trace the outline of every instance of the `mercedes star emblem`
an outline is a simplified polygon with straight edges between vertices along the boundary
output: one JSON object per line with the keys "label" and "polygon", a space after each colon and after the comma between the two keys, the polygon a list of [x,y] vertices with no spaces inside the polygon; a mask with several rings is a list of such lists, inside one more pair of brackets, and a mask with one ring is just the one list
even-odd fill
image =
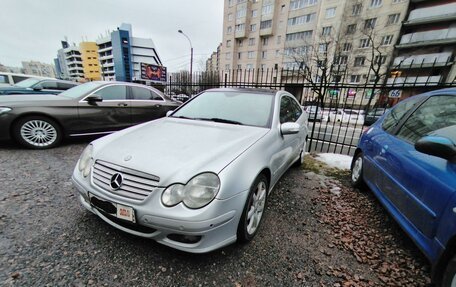
{"label": "mercedes star emblem", "polygon": [[122,174],[118,173],[116,173],[111,177],[110,184],[110,185],[113,190],[118,190],[121,186],[123,181],[123,177]]}
{"label": "mercedes star emblem", "polygon": [[128,161],[132,159],[132,156],[131,155],[127,155],[124,157],[124,161]]}

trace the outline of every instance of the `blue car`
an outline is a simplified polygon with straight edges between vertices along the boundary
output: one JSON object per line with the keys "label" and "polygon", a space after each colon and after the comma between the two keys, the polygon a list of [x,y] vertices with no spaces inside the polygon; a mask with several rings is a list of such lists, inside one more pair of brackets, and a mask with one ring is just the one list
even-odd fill
{"label": "blue car", "polygon": [[361,137],[351,165],[351,182],[354,187],[361,188],[366,185],[432,263],[432,279],[439,286],[456,286],[456,88],[450,88],[431,92],[411,97],[399,103],[381,117]]}

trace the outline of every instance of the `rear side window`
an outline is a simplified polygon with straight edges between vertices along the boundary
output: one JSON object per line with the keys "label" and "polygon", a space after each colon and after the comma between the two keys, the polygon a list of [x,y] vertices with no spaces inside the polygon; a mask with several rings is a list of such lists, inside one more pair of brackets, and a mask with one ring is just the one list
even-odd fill
{"label": "rear side window", "polygon": [[8,77],[4,75],[0,75],[0,83],[4,84],[8,84],[9,83],[8,78]]}
{"label": "rear side window", "polygon": [[387,132],[391,133],[398,124],[403,117],[408,111],[414,107],[420,102],[421,98],[411,98],[411,99],[398,103],[389,113],[385,118],[382,125],[383,130]]}
{"label": "rear side window", "polygon": [[136,87],[131,87],[132,94],[132,98],[135,100],[158,100],[162,101],[163,100],[160,96],[156,94],[152,91],[148,89],[144,88]]}
{"label": "rear side window", "polygon": [[27,79],[29,78],[27,77],[21,76],[17,76],[13,75],[12,78],[15,84],[16,83],[20,82]]}
{"label": "rear side window", "polygon": [[407,120],[402,126],[397,135],[400,138],[414,144],[417,140],[433,131],[450,126],[456,125],[456,96],[434,96],[425,101]]}
{"label": "rear side window", "polygon": [[45,81],[40,83],[36,86],[40,86],[44,89],[54,89],[54,90],[58,89],[57,84],[57,82],[53,81]]}
{"label": "rear side window", "polygon": [[75,84],[65,83],[57,83],[57,86],[59,90],[66,90],[71,88],[75,86]]}
{"label": "rear side window", "polygon": [[110,86],[103,88],[95,93],[96,94],[100,96],[103,100],[125,100],[126,98],[126,86],[118,85],[113,85],[115,86]]}

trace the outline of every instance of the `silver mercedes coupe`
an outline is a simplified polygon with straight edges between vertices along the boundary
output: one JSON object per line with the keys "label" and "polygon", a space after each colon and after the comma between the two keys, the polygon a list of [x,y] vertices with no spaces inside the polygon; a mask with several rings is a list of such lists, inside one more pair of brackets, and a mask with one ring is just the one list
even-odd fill
{"label": "silver mercedes coupe", "polygon": [[305,152],[307,133],[307,116],[294,96],[284,91],[224,88],[208,90],[191,99],[166,117],[132,127],[93,141],[83,152],[74,170],[72,180],[78,191],[78,197],[83,206],[114,227],[131,234],[153,239],[160,243],[186,252],[205,253],[238,241],[245,242],[252,240],[259,229],[269,196],[274,186],[287,169],[294,164],[301,166]]}

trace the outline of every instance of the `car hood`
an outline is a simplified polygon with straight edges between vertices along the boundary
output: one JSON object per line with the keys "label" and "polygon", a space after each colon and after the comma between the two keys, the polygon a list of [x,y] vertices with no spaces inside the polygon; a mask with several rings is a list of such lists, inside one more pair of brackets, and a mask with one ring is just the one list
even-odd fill
{"label": "car hood", "polygon": [[110,162],[122,166],[160,177],[158,185],[164,187],[177,182],[186,183],[194,176],[203,172],[211,172],[218,173],[231,162],[244,152],[267,133],[269,129],[263,128],[202,121],[171,118],[163,118],[116,133],[98,140],[94,142],[94,158]]}
{"label": "car hood", "polygon": [[32,94],[28,95],[24,94],[20,94],[18,95],[10,95],[0,96],[0,106],[29,106],[44,105],[48,102],[53,102],[65,100],[71,100],[71,98],[67,98],[65,97],[52,94]]}

